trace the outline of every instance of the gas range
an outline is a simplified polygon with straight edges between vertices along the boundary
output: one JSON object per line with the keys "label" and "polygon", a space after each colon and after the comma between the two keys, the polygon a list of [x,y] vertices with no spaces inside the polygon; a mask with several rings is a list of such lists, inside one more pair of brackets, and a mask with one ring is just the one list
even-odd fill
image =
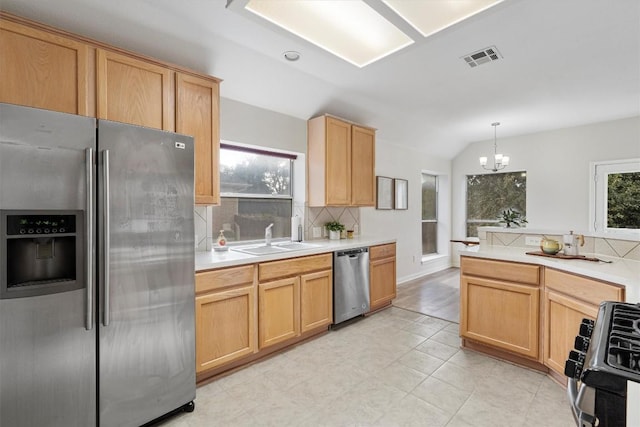
{"label": "gas range", "polygon": [[636,394],[640,387],[640,304],[634,304],[614,302],[604,302],[600,305],[597,320],[583,319],[575,344],[575,350],[571,351],[565,366],[565,373],[569,378],[568,392],[576,420],[581,427],[615,427],[640,426],[640,420],[635,409],[640,403]]}

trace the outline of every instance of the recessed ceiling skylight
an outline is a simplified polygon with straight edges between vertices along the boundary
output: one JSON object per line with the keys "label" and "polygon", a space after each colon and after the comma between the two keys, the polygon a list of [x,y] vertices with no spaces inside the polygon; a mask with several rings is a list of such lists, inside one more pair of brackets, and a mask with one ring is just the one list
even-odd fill
{"label": "recessed ceiling skylight", "polygon": [[401,31],[381,15],[361,0],[339,1],[280,0],[276,1],[249,0],[244,8],[347,61],[359,67],[363,67],[405,47],[413,43],[412,39]]}
{"label": "recessed ceiling skylight", "polygon": [[440,0],[418,1],[396,0],[381,0],[416,29],[425,37],[431,35],[499,3],[504,0]]}

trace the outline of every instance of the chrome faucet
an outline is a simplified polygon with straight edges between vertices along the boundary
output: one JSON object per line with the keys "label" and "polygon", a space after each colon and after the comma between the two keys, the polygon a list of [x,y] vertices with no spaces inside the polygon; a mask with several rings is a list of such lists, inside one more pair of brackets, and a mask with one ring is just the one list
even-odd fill
{"label": "chrome faucet", "polygon": [[272,234],[272,230],[271,230],[274,224],[272,222],[270,225],[265,228],[265,245],[267,246],[271,246]]}

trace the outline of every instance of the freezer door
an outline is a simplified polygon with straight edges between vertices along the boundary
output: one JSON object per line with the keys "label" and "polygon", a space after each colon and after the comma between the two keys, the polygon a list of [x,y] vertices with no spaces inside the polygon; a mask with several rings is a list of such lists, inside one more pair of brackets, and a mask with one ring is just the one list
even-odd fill
{"label": "freezer door", "polygon": [[[0,280],[7,284],[7,266],[17,262],[30,274],[39,267],[38,278],[52,274],[62,281],[49,267],[57,263],[78,262],[83,264],[70,270],[77,272],[76,286],[57,292],[40,292],[48,286],[46,280],[20,282],[18,296],[0,299],[0,426],[26,427],[37,426],[84,427],[96,424],[96,329],[91,323],[93,294],[86,278],[91,278],[91,248],[84,252],[91,224],[79,221],[74,232],[49,237],[44,229],[38,237],[17,239],[5,230],[8,216],[4,215],[0,240]],[[5,104],[0,104],[0,212],[83,213],[78,218],[88,218],[93,202],[87,189],[92,177],[92,157],[89,149],[95,148],[95,119]],[[49,249],[37,252],[21,250],[30,245]],[[83,252],[78,259],[65,256],[74,252]],[[74,240],[79,244],[65,246],[64,241]],[[19,239],[25,245],[16,245]]]}
{"label": "freezer door", "polygon": [[193,141],[191,137],[99,120],[98,127],[99,175],[100,256],[101,298],[99,320],[99,425],[104,426],[139,426],[192,401],[195,397],[194,269],[194,233],[193,212],[194,206]]}

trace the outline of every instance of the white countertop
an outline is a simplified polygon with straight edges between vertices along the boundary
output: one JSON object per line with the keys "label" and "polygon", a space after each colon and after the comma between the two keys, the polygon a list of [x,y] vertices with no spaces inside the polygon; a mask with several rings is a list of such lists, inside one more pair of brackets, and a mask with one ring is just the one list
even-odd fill
{"label": "white countertop", "polygon": [[589,257],[593,257],[612,262],[608,263],[580,260],[571,260],[529,255],[525,254],[537,249],[531,248],[496,246],[489,246],[485,247],[475,246],[459,250],[460,255],[535,264],[589,277],[625,286],[626,300],[633,303],[640,302],[640,261],[629,260],[622,258],[611,257],[595,254],[582,254]]}
{"label": "white countertop", "polygon": [[[382,239],[373,237],[361,236],[357,236],[352,239],[328,240],[312,240],[303,242],[317,245],[317,247],[280,253],[265,255],[252,255],[235,251],[231,249],[223,252],[209,251],[196,251],[195,264],[195,268],[196,272],[217,268],[270,261],[289,258],[312,255],[336,251],[361,247],[365,247],[395,242],[395,239]],[[281,242],[273,242],[276,244]]]}

